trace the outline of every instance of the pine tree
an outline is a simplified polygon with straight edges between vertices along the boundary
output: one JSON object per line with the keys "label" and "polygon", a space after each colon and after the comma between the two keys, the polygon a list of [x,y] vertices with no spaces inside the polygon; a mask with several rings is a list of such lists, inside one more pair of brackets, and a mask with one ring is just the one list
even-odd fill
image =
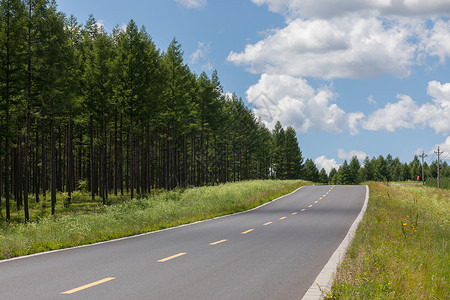
{"label": "pine tree", "polygon": [[286,159],[285,161],[286,156],[284,155],[285,151],[285,132],[280,122],[278,121],[275,126],[272,133],[274,142],[274,152],[273,156],[274,160],[274,170],[277,179],[286,179],[287,175],[286,174]]}
{"label": "pine tree", "polygon": [[303,160],[301,151],[299,147],[298,140],[297,140],[295,131],[293,127],[290,126],[286,129],[285,136],[286,174],[287,179],[297,179],[301,178]]}
{"label": "pine tree", "polygon": [[328,182],[328,176],[325,169],[323,168],[322,168],[319,173],[319,182],[325,184],[329,183]]}
{"label": "pine tree", "polygon": [[304,170],[303,179],[309,181],[315,182],[319,182],[319,172],[317,168],[312,159],[307,159],[305,162],[304,166]]}
{"label": "pine tree", "polygon": [[353,156],[351,161],[349,165],[349,181],[348,183],[354,184],[358,184],[360,183],[360,179],[358,176],[359,174],[360,164],[356,156]]}
{"label": "pine tree", "polygon": [[[5,185],[6,215],[6,221],[10,222],[10,178],[12,170],[10,170],[10,153],[12,133],[11,122],[11,107],[17,105],[19,93],[23,88],[24,61],[25,31],[24,7],[22,1],[16,0],[2,0],[0,7],[0,49],[1,53],[0,80],[0,94],[5,116],[2,131],[5,142],[5,171],[4,175]],[[28,220],[28,213],[26,209],[26,220]]]}
{"label": "pine tree", "polygon": [[337,184],[345,185],[347,184],[351,184],[351,178],[349,166],[347,162],[347,160],[345,160],[343,164],[344,165],[341,165],[337,173]]}

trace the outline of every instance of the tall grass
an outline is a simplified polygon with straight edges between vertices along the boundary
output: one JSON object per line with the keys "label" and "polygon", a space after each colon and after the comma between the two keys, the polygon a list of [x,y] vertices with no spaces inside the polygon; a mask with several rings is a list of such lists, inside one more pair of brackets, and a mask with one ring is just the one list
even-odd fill
{"label": "tall grass", "polygon": [[[442,177],[441,179],[440,177],[439,184],[440,188],[445,189],[450,189],[450,178],[448,177]],[[426,186],[431,187],[437,187],[437,178],[428,178],[425,183]]]}
{"label": "tall grass", "polygon": [[224,184],[219,186],[187,189],[160,193],[153,198],[139,199],[101,208],[94,213],[81,214],[58,217],[45,217],[28,224],[17,224],[5,225],[0,230],[0,260],[17,256],[97,242],[156,230],[245,210],[252,208],[292,191],[307,183],[302,181],[292,181],[258,180]]}
{"label": "tall grass", "polygon": [[370,183],[370,198],[367,211],[357,230],[353,240],[342,263],[338,268],[332,290],[326,299],[450,299],[450,253],[449,249],[450,233],[450,191],[420,186],[405,186],[395,185],[389,187],[379,183]]}

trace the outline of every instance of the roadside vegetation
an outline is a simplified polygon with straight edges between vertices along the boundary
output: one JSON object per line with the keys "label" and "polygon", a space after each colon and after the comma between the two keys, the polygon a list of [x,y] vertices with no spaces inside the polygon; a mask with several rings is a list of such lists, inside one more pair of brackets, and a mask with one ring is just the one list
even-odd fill
{"label": "roadside vegetation", "polygon": [[126,196],[130,199],[145,197],[155,190],[166,190],[254,179],[299,179],[303,160],[294,127],[283,127],[279,121],[271,132],[241,98],[223,93],[218,72],[195,74],[185,61],[181,44],[174,38],[167,49],[159,49],[145,28],[130,20],[125,28],[117,26],[109,32],[91,15],[84,24],[58,10],[55,1],[0,0],[0,208],[1,222],[11,223],[11,213],[14,209],[23,210],[22,221],[31,222],[30,209],[32,202],[51,201],[40,206],[55,215],[58,205],[71,205],[78,190],[90,195],[92,204],[100,197],[104,205]]}
{"label": "roadside vegetation", "polygon": [[450,219],[448,213],[450,209],[450,190],[445,190],[419,186],[407,186],[399,185],[387,186],[381,183],[370,183],[370,199],[366,213],[356,232],[355,236],[342,263],[337,270],[331,292],[325,299],[450,299],[450,270],[449,266],[450,256],[449,246],[450,236]]}
{"label": "roadside vegetation", "polygon": [[[440,188],[445,189],[450,189],[450,177],[442,177],[444,178],[440,178],[439,183]],[[429,187],[436,187],[437,185],[437,178],[428,178],[426,181],[425,185]]]}
{"label": "roadside vegetation", "polygon": [[95,212],[63,215],[69,213],[61,208],[61,216],[52,216],[41,218],[36,221],[23,224],[2,224],[0,232],[0,259],[5,259],[45,251],[93,243],[157,230],[233,213],[248,210],[292,191],[308,183],[304,181],[294,180],[256,180],[223,184],[218,186],[192,188],[184,190],[178,189],[171,191],[158,193],[153,197],[131,200],[110,206],[99,206]]}

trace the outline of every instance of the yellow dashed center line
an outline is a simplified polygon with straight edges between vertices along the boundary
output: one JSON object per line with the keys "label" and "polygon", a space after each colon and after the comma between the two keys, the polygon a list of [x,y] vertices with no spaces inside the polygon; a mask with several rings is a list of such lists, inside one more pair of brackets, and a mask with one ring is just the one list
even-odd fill
{"label": "yellow dashed center line", "polygon": [[178,254],[164,258],[157,261],[158,262],[165,262],[173,259],[184,255],[188,253],[178,253]]}
{"label": "yellow dashed center line", "polygon": [[254,229],[251,229],[247,230],[241,233],[242,234],[246,234],[250,232],[254,231]]}
{"label": "yellow dashed center line", "polygon": [[110,277],[106,278],[93,282],[89,284],[84,285],[77,288],[72,289],[61,293],[62,294],[71,294],[88,288],[104,283],[115,279],[115,277]]}
{"label": "yellow dashed center line", "polygon": [[227,241],[229,240],[225,239],[222,239],[224,240],[220,240],[209,244],[210,245],[215,245],[226,242]]}
{"label": "yellow dashed center line", "polygon": [[266,226],[272,224],[274,222],[266,222],[268,223],[264,223],[263,226]]}
{"label": "yellow dashed center line", "polygon": [[319,202],[317,201],[313,202],[316,204]]}
{"label": "yellow dashed center line", "polygon": [[314,205],[310,205],[307,207],[312,207]]}
{"label": "yellow dashed center line", "polygon": [[283,220],[287,218],[286,216],[279,218],[279,220]]}
{"label": "yellow dashed center line", "polygon": [[301,212],[305,211],[307,209],[302,209]]}
{"label": "yellow dashed center line", "polygon": [[295,215],[299,213],[297,212],[295,212],[290,215]]}

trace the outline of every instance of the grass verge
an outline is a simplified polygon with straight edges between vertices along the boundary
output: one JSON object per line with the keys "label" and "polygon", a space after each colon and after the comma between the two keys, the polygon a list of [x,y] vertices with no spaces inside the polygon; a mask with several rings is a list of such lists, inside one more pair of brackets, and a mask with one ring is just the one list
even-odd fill
{"label": "grass verge", "polygon": [[399,185],[389,186],[378,183],[369,183],[370,195],[367,211],[357,230],[354,238],[347,251],[345,258],[337,270],[331,291],[324,299],[450,299],[450,256],[448,243],[450,239],[450,224],[449,220],[450,202],[450,191],[418,186],[403,186]]}
{"label": "grass verge", "polygon": [[18,256],[82,245],[148,232],[242,211],[250,209],[288,193],[307,183],[303,181],[296,181],[256,180],[243,182],[227,183],[219,186],[195,188],[161,193],[148,199],[138,199],[98,209],[96,213],[69,215],[58,217],[46,217],[34,222],[26,224],[16,224],[4,225],[0,230],[0,260]]}

